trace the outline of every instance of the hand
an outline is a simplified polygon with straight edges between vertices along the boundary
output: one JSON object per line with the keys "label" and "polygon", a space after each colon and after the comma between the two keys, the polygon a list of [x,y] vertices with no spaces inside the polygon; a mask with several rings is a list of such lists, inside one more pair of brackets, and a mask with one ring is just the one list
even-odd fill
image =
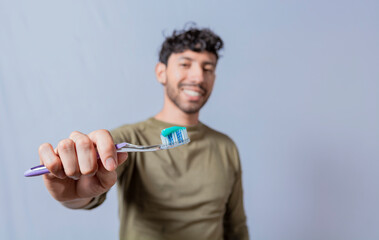
{"label": "hand", "polygon": [[45,185],[52,196],[64,205],[71,208],[79,208],[84,206],[93,198],[109,190],[115,184],[117,177],[116,168],[127,160],[127,153],[117,153],[110,133],[106,130],[98,130],[86,135],[76,131],[71,133],[69,138],[60,141],[55,151],[49,143],[42,144],[39,148],[39,153],[41,164],[44,164],[50,173],[43,176]]}

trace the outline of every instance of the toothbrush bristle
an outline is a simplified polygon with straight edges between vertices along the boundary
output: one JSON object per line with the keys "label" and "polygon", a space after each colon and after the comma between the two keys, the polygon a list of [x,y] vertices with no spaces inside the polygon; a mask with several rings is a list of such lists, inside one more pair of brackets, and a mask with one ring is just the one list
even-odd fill
{"label": "toothbrush bristle", "polygon": [[183,128],[169,134],[166,137],[161,134],[162,145],[163,145],[168,148],[175,147],[179,145],[185,144],[190,142],[190,140],[188,136],[187,131],[185,128]]}

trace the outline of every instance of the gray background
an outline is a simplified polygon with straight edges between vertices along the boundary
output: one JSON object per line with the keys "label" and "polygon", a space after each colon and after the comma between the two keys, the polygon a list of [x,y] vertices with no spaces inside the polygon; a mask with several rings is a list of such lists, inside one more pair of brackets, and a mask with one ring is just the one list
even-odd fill
{"label": "gray background", "polygon": [[77,130],[87,133],[100,128],[111,129],[125,123],[131,123],[145,119],[160,111],[164,92],[155,79],[154,70],[163,36],[191,21],[197,22],[199,26],[211,28],[225,40],[225,47],[218,65],[216,85],[210,100],[201,113],[201,121],[229,135],[239,146],[243,169],[244,199],[251,239],[274,240],[362,240],[379,239],[379,147],[379,46],[379,1],[199,1],[118,1],[70,0],[60,1],[40,0],[28,1],[0,0],[0,239],[118,239],[118,218],[116,192],[113,188],[105,204],[93,211],[75,211],[66,209],[53,200],[45,189],[41,178],[23,178],[23,171],[39,163],[37,149],[42,142],[49,142],[55,145],[72,131]]}

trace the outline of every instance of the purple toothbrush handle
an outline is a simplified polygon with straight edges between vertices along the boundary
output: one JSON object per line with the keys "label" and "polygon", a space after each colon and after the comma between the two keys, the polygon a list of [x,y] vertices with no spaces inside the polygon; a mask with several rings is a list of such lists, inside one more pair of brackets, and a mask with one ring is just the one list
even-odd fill
{"label": "purple toothbrush handle", "polygon": [[29,177],[42,175],[50,172],[49,171],[44,165],[39,165],[37,166],[36,166],[32,168],[27,170],[24,174],[25,177]]}
{"label": "purple toothbrush handle", "polygon": [[[39,165],[34,167],[33,167],[27,170],[24,174],[25,177],[30,177],[37,176],[49,173],[51,172],[43,165]],[[127,145],[127,143],[118,143],[120,144],[116,144],[115,147],[117,150]]]}

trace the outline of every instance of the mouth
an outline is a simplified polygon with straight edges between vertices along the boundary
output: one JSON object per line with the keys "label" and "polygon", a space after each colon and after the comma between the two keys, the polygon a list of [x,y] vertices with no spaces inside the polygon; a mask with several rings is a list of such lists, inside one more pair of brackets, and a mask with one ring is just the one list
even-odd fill
{"label": "mouth", "polygon": [[198,102],[202,100],[205,96],[206,95],[206,91],[203,91],[201,88],[197,87],[186,87],[188,86],[181,88],[181,90],[186,98],[191,102]]}
{"label": "mouth", "polygon": [[202,86],[198,84],[192,84],[180,83],[178,87],[188,96],[194,98],[199,98],[206,95],[206,89]]}
{"label": "mouth", "polygon": [[200,92],[188,89],[183,89],[183,92],[192,97],[198,97],[202,95]]}

